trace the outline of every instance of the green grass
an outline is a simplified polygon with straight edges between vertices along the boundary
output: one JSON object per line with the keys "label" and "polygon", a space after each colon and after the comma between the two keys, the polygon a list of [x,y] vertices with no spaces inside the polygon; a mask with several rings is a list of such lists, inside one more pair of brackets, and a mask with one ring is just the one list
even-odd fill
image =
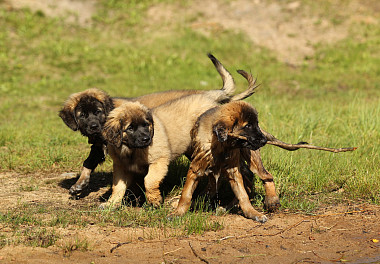
{"label": "green grass", "polygon": [[[66,127],[57,114],[62,104],[70,94],[92,87],[98,87],[115,96],[136,96],[158,91],[174,89],[218,89],[221,85],[221,79],[206,56],[206,52],[212,52],[234,74],[240,92],[247,84],[234,71],[238,69],[250,70],[262,84],[258,92],[248,100],[258,109],[261,126],[280,139],[289,142],[305,141],[317,145],[333,147],[359,147],[355,152],[335,154],[310,150],[301,150],[290,152],[268,145],[262,149],[263,163],[275,178],[283,208],[308,212],[324,204],[335,203],[350,199],[380,204],[379,144],[380,134],[380,53],[380,28],[374,24],[353,23],[348,37],[334,44],[320,44],[316,46],[316,55],[305,60],[301,66],[290,66],[277,60],[274,53],[251,43],[245,35],[224,30],[205,36],[184,25],[173,25],[170,33],[159,35],[145,30],[144,13],[151,4],[162,2],[158,1],[99,1],[99,12],[95,14],[93,26],[85,27],[66,23],[60,18],[51,18],[40,12],[33,13],[29,10],[10,10],[0,5],[0,126],[0,172],[11,171],[23,173],[78,171],[90,149],[86,139]],[[159,223],[155,227],[176,227],[157,219],[165,219],[166,209],[143,208],[143,211],[126,210],[88,215],[99,223],[142,226],[149,222]],[[73,220],[64,209],[48,220],[27,213],[9,212],[1,216],[2,222],[19,223],[29,222],[38,227],[52,226],[83,225],[82,220]],[[220,223],[213,223],[199,228],[193,223],[177,232],[182,234],[195,233],[219,227]],[[181,178],[186,172],[186,165],[171,165],[171,177]],[[33,182],[21,187],[21,191],[35,191],[40,187]],[[109,159],[98,170],[111,172],[112,164]],[[200,223],[206,219],[201,214],[199,219],[185,220]],[[263,189],[257,183],[258,197],[263,196]],[[253,203],[263,206],[259,198]],[[190,213],[190,218],[199,216],[195,213]],[[313,10],[317,7],[306,1]],[[328,0],[324,5],[330,6]]]}
{"label": "green grass", "polygon": [[[136,208],[127,205],[115,210],[100,210],[95,207],[83,207],[79,208],[67,207],[58,207],[52,204],[29,204],[25,203],[0,214],[0,223],[4,229],[8,229],[8,233],[3,233],[0,237],[0,248],[7,245],[15,245],[22,244],[35,247],[47,247],[53,245],[61,236],[59,231],[63,228],[78,229],[84,228],[90,224],[102,227],[113,226],[127,228],[126,236],[131,235],[127,238],[133,239],[133,234],[142,227],[144,232],[141,237],[145,239],[151,239],[187,236],[193,234],[202,234],[207,231],[216,231],[223,228],[223,220],[212,218],[212,213],[204,201],[200,200],[196,204],[194,212],[189,212],[185,216],[171,219],[167,218],[170,212],[167,207],[154,208],[150,206],[144,206],[141,208]],[[76,238],[75,240],[65,243],[61,245],[66,255],[75,250],[88,250],[89,244],[87,240]]]}

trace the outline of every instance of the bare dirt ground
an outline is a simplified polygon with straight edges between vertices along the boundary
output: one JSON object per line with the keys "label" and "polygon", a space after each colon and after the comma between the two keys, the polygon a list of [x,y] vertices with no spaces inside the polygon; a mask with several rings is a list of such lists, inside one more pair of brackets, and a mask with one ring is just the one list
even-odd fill
{"label": "bare dirt ground", "polygon": [[[243,33],[256,44],[274,51],[278,59],[291,65],[298,65],[306,58],[313,56],[315,45],[336,42],[346,37],[348,33],[350,25],[354,23],[378,24],[377,16],[380,12],[380,2],[375,0],[353,0],[342,3],[337,1],[332,11],[323,10],[323,6],[311,8],[306,6],[300,1],[288,1],[236,0],[232,1],[214,0],[208,1],[196,0],[188,2],[186,7],[174,3],[166,4],[157,4],[148,9],[145,21],[147,25],[144,30],[151,31],[152,35],[161,34],[171,30],[173,26],[180,24],[207,35],[223,30],[231,30]],[[10,8],[18,8],[27,7],[35,11],[39,10],[50,17],[58,16],[65,17],[68,23],[77,23],[83,26],[91,25],[91,18],[96,12],[96,0],[4,0],[6,5]]]}
{"label": "bare dirt ground", "polygon": [[[160,232],[147,228],[130,228],[110,226],[101,226],[90,223],[87,227],[79,229],[74,227],[60,228],[56,231],[60,236],[55,245],[47,248],[21,246],[6,246],[0,250],[0,263],[112,263],[116,262],[127,263],[266,263],[325,263],[338,262],[361,263],[380,263],[380,243],[375,241],[380,239],[380,206],[347,202],[338,206],[333,206],[321,209],[314,216],[281,212],[269,215],[269,221],[263,225],[238,215],[231,214],[224,216],[217,216],[225,228],[219,231],[185,237],[175,237],[163,236]],[[36,175],[17,175],[13,173],[0,174],[0,206],[2,212],[21,203],[32,204],[42,204],[68,210],[87,204],[100,204],[100,197],[110,189],[106,187],[110,180],[92,181],[90,194],[79,200],[71,200],[67,189],[75,180],[75,176],[52,174],[40,176]],[[88,251],[83,252],[79,249],[67,254],[62,246],[76,239],[89,241]],[[0,225],[0,234],[6,236],[13,231],[8,227]],[[38,183],[38,190],[24,187]]]}

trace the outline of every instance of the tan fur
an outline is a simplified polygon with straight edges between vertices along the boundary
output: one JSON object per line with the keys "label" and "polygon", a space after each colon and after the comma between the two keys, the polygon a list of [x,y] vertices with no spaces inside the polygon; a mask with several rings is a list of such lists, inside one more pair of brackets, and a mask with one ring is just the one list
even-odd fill
{"label": "tan fur", "polygon": [[177,207],[173,214],[178,216],[183,214],[187,211],[191,204],[192,195],[198,183],[200,177],[208,175],[214,177],[217,183],[219,177],[223,176],[227,178],[243,212],[246,217],[262,222],[268,220],[264,215],[256,211],[252,206],[244,186],[244,178],[241,172],[241,167],[244,162],[244,156],[241,151],[250,151],[244,148],[233,148],[231,139],[227,138],[225,142],[220,142],[215,133],[215,127],[222,123],[227,128],[227,133],[239,135],[243,128],[248,123],[245,118],[248,114],[257,115],[257,113],[251,106],[244,102],[232,102],[211,110],[201,116],[198,120],[191,133],[193,151],[193,159],[190,165],[183,190]]}

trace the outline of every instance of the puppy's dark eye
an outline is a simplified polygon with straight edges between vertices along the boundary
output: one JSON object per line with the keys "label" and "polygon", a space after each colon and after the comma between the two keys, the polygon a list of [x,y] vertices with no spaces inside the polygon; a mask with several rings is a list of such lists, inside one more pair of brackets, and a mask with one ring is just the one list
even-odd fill
{"label": "puppy's dark eye", "polygon": [[103,112],[99,109],[95,111],[94,114],[97,115],[101,114]]}
{"label": "puppy's dark eye", "polygon": [[126,131],[131,132],[135,129],[134,128],[133,125],[129,125],[126,130]]}
{"label": "puppy's dark eye", "polygon": [[244,129],[252,129],[252,125],[249,123],[245,125]]}
{"label": "puppy's dark eye", "polygon": [[143,124],[143,128],[144,126],[145,128],[149,126],[149,123],[147,122]]}
{"label": "puppy's dark eye", "polygon": [[87,115],[83,112],[81,112],[79,116],[79,117],[83,118]]}

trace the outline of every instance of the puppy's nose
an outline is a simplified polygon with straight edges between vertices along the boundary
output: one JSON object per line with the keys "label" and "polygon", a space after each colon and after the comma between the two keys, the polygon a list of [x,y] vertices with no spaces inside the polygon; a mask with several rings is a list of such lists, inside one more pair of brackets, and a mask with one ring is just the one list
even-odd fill
{"label": "puppy's nose", "polygon": [[144,143],[146,143],[150,141],[150,137],[149,136],[145,136],[141,138],[141,141]]}
{"label": "puppy's nose", "polygon": [[94,129],[98,128],[98,124],[94,123],[92,123],[91,125],[90,123],[90,128],[93,129]]}

